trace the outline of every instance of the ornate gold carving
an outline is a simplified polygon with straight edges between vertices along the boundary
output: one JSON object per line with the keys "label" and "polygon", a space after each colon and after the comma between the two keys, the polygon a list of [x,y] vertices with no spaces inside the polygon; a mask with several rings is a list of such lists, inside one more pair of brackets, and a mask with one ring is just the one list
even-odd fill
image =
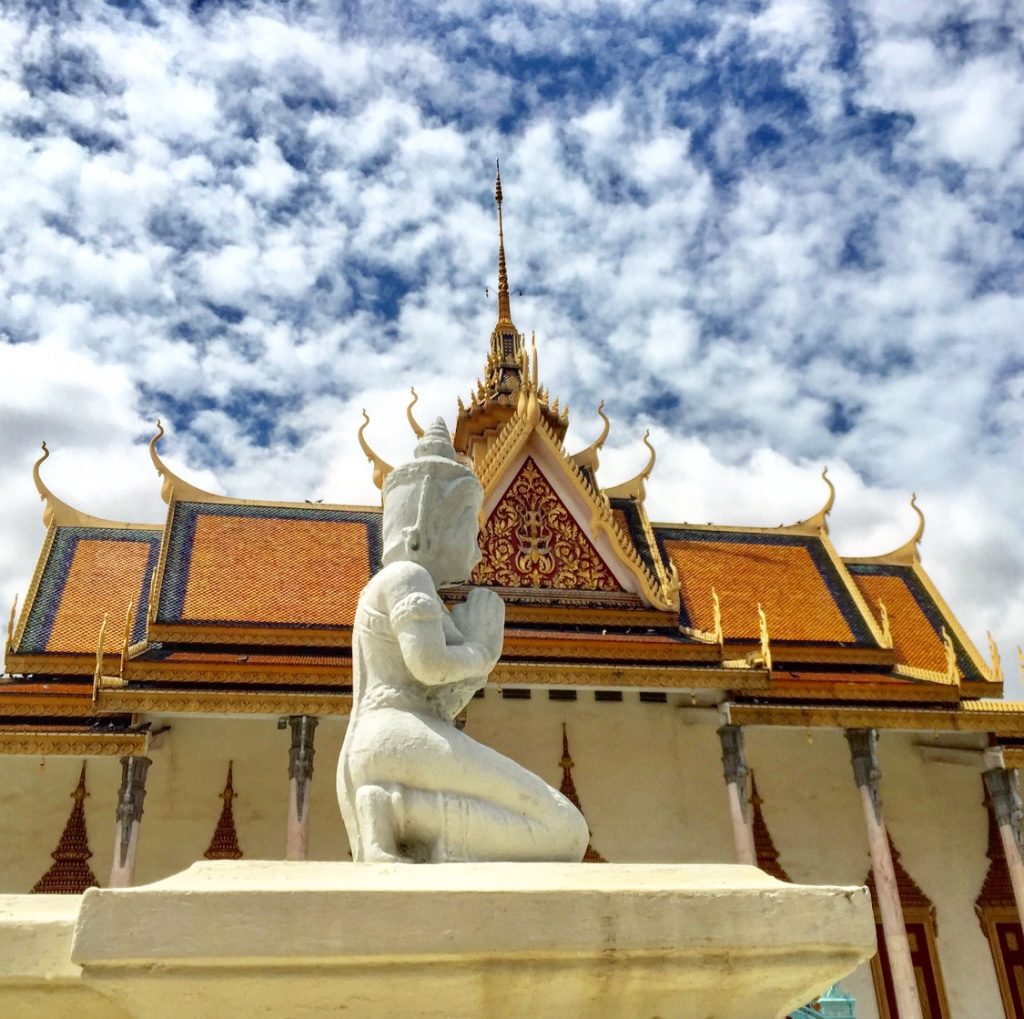
{"label": "ornate gold carving", "polygon": [[257,692],[172,690],[168,691],[145,691],[119,690],[101,693],[100,708],[104,713],[137,712],[170,713],[213,713],[251,715],[345,715],[351,710],[351,694],[282,694]]}
{"label": "ornate gold carving", "polygon": [[1024,705],[1018,704],[979,702],[964,702],[954,708],[934,708],[761,705],[731,704],[728,708],[729,719],[733,724],[804,727],[855,728],[872,728],[909,731],[959,731],[984,732],[1013,737],[1024,735]]}
{"label": "ornate gold carving", "polygon": [[528,457],[519,472],[484,526],[480,540],[483,558],[474,571],[474,583],[505,586],[549,587],[554,589],[621,591],[621,586],[541,472],[532,458]]}
{"label": "ornate gold carving", "polygon": [[0,728],[0,754],[44,756],[50,755],[83,756],[127,756],[145,754],[148,744],[148,739],[145,733],[127,734],[28,732]]}
{"label": "ornate gold carving", "polygon": [[987,634],[989,646],[991,663],[991,677],[993,681],[1002,683],[1004,679],[1000,653],[996,642],[990,631]]}
{"label": "ornate gold carving", "polygon": [[772,659],[767,619],[766,614],[761,604],[759,602],[757,608],[758,614],[759,628],[760,650],[761,661],[763,665],[770,673],[772,669]]}
{"label": "ornate gold carving", "polygon": [[9,652],[14,650],[13,639],[14,626],[17,613],[18,595],[15,594],[9,618],[6,634],[5,655]]}
{"label": "ornate gold carving", "polygon": [[566,663],[499,662],[490,677],[490,683],[495,685],[582,686],[618,687],[687,690],[692,688],[764,691],[769,685],[769,676],[764,669],[752,669],[736,672],[715,666],[705,667],[630,666]]}
{"label": "ornate gold carving", "polygon": [[947,681],[952,684],[958,684],[960,680],[961,674],[957,662],[957,654],[951,638],[944,624],[941,628],[941,636],[945,653],[946,673]]}
{"label": "ornate gold carving", "polygon": [[882,643],[885,648],[893,648],[893,641],[887,608],[882,600],[878,598],[878,604],[882,629],[882,633],[883,639]]}

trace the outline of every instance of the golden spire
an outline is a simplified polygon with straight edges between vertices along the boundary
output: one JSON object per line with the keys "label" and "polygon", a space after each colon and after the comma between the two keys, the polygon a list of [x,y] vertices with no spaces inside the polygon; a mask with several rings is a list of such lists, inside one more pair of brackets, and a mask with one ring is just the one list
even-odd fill
{"label": "golden spire", "polygon": [[508,283],[503,234],[502,205],[503,197],[500,174],[500,162],[496,160],[496,169],[495,198],[497,209],[499,239],[498,260],[498,324],[511,324],[510,299]]}

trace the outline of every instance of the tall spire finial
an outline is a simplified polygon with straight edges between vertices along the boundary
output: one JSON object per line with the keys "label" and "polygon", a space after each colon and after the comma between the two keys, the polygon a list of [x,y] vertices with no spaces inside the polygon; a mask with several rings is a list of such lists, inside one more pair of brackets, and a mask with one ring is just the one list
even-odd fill
{"label": "tall spire finial", "polygon": [[500,162],[496,161],[495,199],[497,207],[499,238],[498,263],[498,323],[511,323],[510,301],[503,236],[502,203],[503,197],[500,174]]}

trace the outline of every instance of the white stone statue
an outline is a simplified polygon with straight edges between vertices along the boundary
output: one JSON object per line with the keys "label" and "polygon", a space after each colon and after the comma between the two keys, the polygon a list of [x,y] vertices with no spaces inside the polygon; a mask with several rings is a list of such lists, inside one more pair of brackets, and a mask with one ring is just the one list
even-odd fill
{"label": "white stone statue", "polygon": [[418,443],[414,460],[391,471],[383,487],[383,567],[363,589],[357,606],[353,636],[353,706],[339,761],[337,794],[355,861],[447,862],[452,861],[581,861],[590,836],[583,816],[565,797],[512,760],[475,741],[456,728],[453,719],[486,682],[502,651],[505,605],[495,592],[477,587],[450,613],[437,594],[438,587],[467,580],[480,557],[477,539],[483,492],[472,470],[458,462],[445,423],[439,418]]}

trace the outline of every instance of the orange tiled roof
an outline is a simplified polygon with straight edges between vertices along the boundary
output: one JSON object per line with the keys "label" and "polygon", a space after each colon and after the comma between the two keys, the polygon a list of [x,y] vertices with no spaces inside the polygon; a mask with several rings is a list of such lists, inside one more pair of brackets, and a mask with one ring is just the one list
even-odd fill
{"label": "orange tiled roof", "polygon": [[939,672],[946,671],[945,652],[941,636],[941,628],[944,624],[956,647],[958,665],[967,679],[984,679],[956,637],[951,622],[945,619],[911,566],[849,563],[848,570],[872,611],[880,621],[879,599],[885,604],[898,664]]}
{"label": "orange tiled roof", "polygon": [[228,504],[178,503],[174,510],[158,604],[157,622],[244,624],[260,626],[343,627],[352,625],[358,595],[379,562],[380,512],[332,509]]}
{"label": "orange tiled roof", "polygon": [[24,623],[15,654],[95,654],[99,628],[104,614],[109,616],[105,645],[107,653],[117,652],[123,640],[123,620],[130,600],[135,606],[132,638],[138,640],[144,636],[150,577],[156,561],[161,534],[158,530],[87,527],[57,527],[36,591],[25,608]]}
{"label": "orange tiled roof", "polygon": [[758,602],[765,608],[771,640],[815,643],[876,644],[856,603],[818,536],[658,527],[657,537],[665,555],[676,567],[680,582],[681,615],[683,623],[707,631],[714,630],[713,588],[719,596],[723,629],[727,639],[758,640]]}

